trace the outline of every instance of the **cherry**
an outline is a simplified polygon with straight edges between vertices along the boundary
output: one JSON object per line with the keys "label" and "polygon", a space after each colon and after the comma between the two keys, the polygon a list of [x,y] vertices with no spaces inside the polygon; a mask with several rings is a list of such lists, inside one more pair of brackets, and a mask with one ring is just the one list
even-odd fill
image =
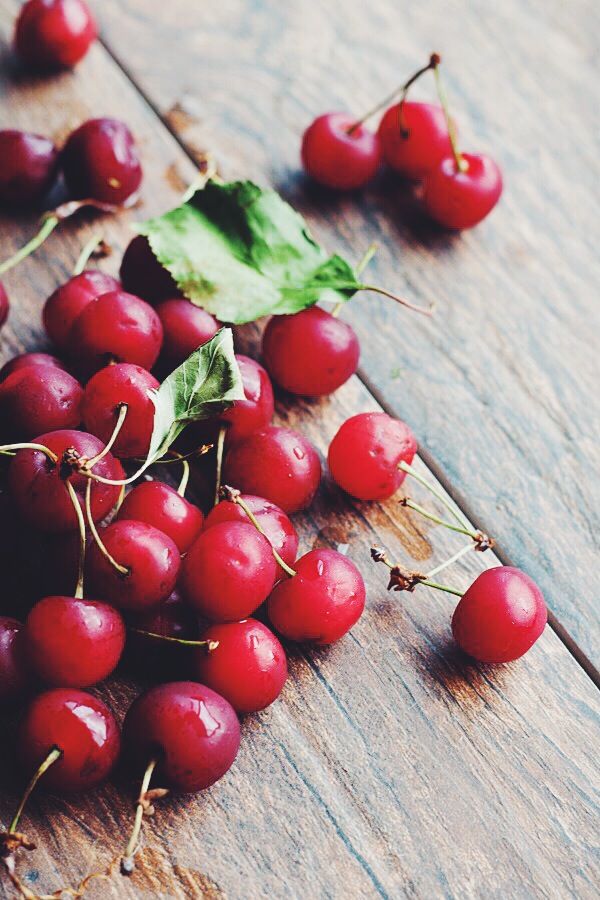
{"label": "cherry", "polygon": [[22,8],[16,23],[15,36],[15,47],[18,54],[24,62],[39,68],[55,68],[72,67],[84,57],[98,34],[97,25],[87,5],[81,0],[28,0]]}
{"label": "cherry", "polygon": [[20,701],[28,692],[31,686],[32,676],[23,638],[23,624],[15,619],[0,615],[0,707]]}
{"label": "cherry", "polygon": [[119,727],[112,713],[102,701],[85,692],[71,688],[58,688],[41,693],[30,704],[21,723],[17,739],[17,749],[20,765],[28,772],[34,772],[47,758],[54,747],[61,751],[61,757],[42,775],[42,781],[47,789],[60,793],[86,791],[96,786],[109,775],[117,760],[120,748]]}
{"label": "cherry", "polygon": [[153,308],[140,298],[122,291],[110,291],[89,302],[76,319],[67,337],[68,347],[74,359],[88,372],[93,372],[105,366],[111,361],[130,363],[150,370],[156,361],[161,347],[163,334],[161,322]]}
{"label": "cherry", "polygon": [[346,421],[340,428],[330,444],[328,455],[328,462],[331,473],[336,483],[355,498],[367,500],[382,500],[391,497],[405,478],[405,473],[397,468],[400,462],[411,463],[417,450],[416,438],[410,428],[400,420],[394,419],[382,411],[355,415]]}
{"label": "cherry", "polygon": [[381,121],[378,130],[384,162],[393,170],[408,178],[419,180],[435,169],[444,158],[452,154],[452,150],[446,117],[443,107],[434,104],[405,101],[388,108]]}
{"label": "cherry", "polygon": [[64,364],[56,357],[43,353],[26,353],[14,357],[5,364],[0,370],[0,383],[6,380],[11,374],[22,369],[34,366],[49,366],[66,371]]}
{"label": "cherry", "polygon": [[175,368],[185,361],[193,351],[210,339],[216,334],[220,327],[220,323],[209,313],[185,298],[175,297],[161,301],[157,306],[156,310],[162,323],[164,335],[162,353],[170,368]]}
{"label": "cherry", "polygon": [[136,365],[122,363],[108,366],[96,373],[87,384],[83,395],[82,414],[86,429],[106,443],[110,440],[118,420],[122,404],[126,404],[127,409],[125,417],[112,448],[113,454],[121,458],[147,457],[153,428],[155,408],[149,393],[158,389],[159,383],[148,371]]}
{"label": "cherry", "polygon": [[235,711],[225,699],[206,686],[188,681],[168,683],[149,689],[136,699],[127,713],[123,726],[123,741],[125,755],[132,764],[139,766],[141,761],[157,759],[157,779],[162,785],[183,792],[195,792],[211,786],[227,772],[235,760],[240,742],[240,727]]}
{"label": "cherry", "polygon": [[160,481],[147,481],[136,485],[127,495],[118,513],[117,519],[128,519],[146,523],[153,526],[170,537],[176,545],[181,555],[187,552],[202,530],[204,518],[200,509],[178,494],[174,488]]}
{"label": "cherry", "polygon": [[0,130],[0,205],[19,207],[26,207],[40,203],[52,187],[57,175],[58,165],[58,150],[52,141],[42,136],[16,130]]}
{"label": "cherry", "polygon": [[350,326],[320,307],[312,306],[293,315],[278,315],[270,319],[264,332],[262,342],[262,351],[265,365],[271,377],[278,385],[291,393],[303,396],[315,396],[332,394],[357,371],[360,352],[359,344],[356,334]]}
{"label": "cherry", "polygon": [[274,426],[269,426],[258,431],[230,449],[225,460],[223,475],[225,481],[243,492],[264,497],[277,505],[288,514],[305,508],[310,505],[319,485],[321,474],[320,460],[314,447],[301,435],[290,429]]}
{"label": "cherry", "polygon": [[[45,531],[62,532],[78,530],[79,522],[65,483],[67,479],[75,491],[79,504],[83,509],[88,477],[75,472],[65,461],[65,457],[76,459],[93,459],[103,450],[104,444],[92,435],[74,430],[60,430],[38,436],[34,442],[48,448],[56,458],[56,463],[40,450],[26,449],[19,450],[11,461],[8,474],[9,493],[20,516],[33,526]],[[94,521],[99,521],[107,515],[118,500],[120,489],[119,485],[108,485],[93,481],[91,489],[91,510]],[[94,467],[94,473],[111,480],[123,479],[124,473],[120,464],[109,452]]]}
{"label": "cherry", "polygon": [[308,175],[323,186],[337,190],[350,190],[362,187],[373,178],[379,167],[381,159],[381,150],[378,137],[347,113],[340,112],[321,115],[308,127],[303,136],[301,152],[303,165]]}
{"label": "cherry", "polygon": [[118,520],[100,530],[100,537],[105,550],[124,571],[119,571],[96,542],[91,545],[86,560],[86,577],[90,593],[110,603],[120,609],[140,611],[151,609],[167,599],[174,589],[180,567],[180,553],[171,538],[154,527],[143,522],[124,520]]}
{"label": "cherry", "polygon": [[452,632],[457,643],[465,653],[477,660],[486,663],[501,663],[513,661],[524,655],[541,635],[547,622],[547,610],[542,592],[532,579],[519,569],[505,566],[501,566],[483,571],[469,587],[457,605],[452,620]]}
{"label": "cherry", "polygon": [[419,195],[421,204],[426,213],[437,223],[452,230],[461,230],[474,227],[490,213],[500,198],[503,186],[501,171],[492,158],[482,154],[468,154],[462,153],[460,170],[454,157],[445,157],[439,165],[428,174]]}
{"label": "cherry", "polygon": [[319,645],[330,644],[345,635],[359,619],[364,609],[366,595],[364,582],[360,573],[354,564],[342,554],[329,549],[313,549],[298,559],[295,564],[296,575],[281,581],[274,588],[269,598],[267,607],[269,619],[277,630],[289,640]]}
{"label": "cherry", "polygon": [[118,205],[129,203],[136,197],[142,180],[142,169],[138,150],[131,132],[123,122],[108,118],[100,118],[86,121],[70,135],[61,153],[60,162],[67,186],[74,196],[81,199],[91,198],[103,203]]}
{"label": "cherry", "polygon": [[253,613],[266,599],[276,578],[277,567],[269,541],[249,523],[235,521],[227,521],[216,525],[203,532],[191,547],[183,562],[179,584],[183,597],[206,619],[213,622],[239,621]]}
{"label": "cherry", "polygon": [[0,432],[3,443],[31,440],[36,434],[63,429],[76,428],[82,421],[81,408],[83,392],[79,382],[66,371],[50,366],[31,366],[14,371],[0,386]]}
{"label": "cherry", "polygon": [[10,305],[8,294],[3,284],[0,281],[0,329],[5,325],[9,315]]}
{"label": "cherry", "polygon": [[[283,510],[273,503],[261,497],[241,494],[240,498],[250,509],[259,523],[271,545],[288,565],[293,566],[297,553],[299,541],[298,535],[291,521]],[[248,516],[241,506],[234,502],[222,500],[209,512],[205,522],[205,530],[219,523],[229,521],[240,521],[248,523]],[[280,578],[279,568],[276,574],[276,578]]]}
{"label": "cherry", "polygon": [[207,653],[202,647],[194,648],[192,667],[193,676],[228,700],[237,712],[243,714],[257,712],[272,704],[281,692],[287,678],[287,662],[285,652],[280,642],[266,626],[252,618],[240,622],[210,626],[202,633],[202,640],[218,642],[217,649]]}
{"label": "cherry", "polygon": [[176,589],[160,606],[155,609],[140,613],[126,613],[126,620],[128,629],[126,653],[129,659],[142,666],[152,665],[153,671],[158,663],[173,677],[173,671],[181,661],[182,650],[187,649],[181,645],[152,636],[156,635],[181,641],[198,639],[199,628],[197,615],[182,599]]}
{"label": "cherry", "polygon": [[138,235],[131,241],[126,249],[121,263],[120,274],[121,281],[125,290],[136,295],[153,304],[168,298],[174,298],[180,295],[177,284],[167,269],[162,266],[155,256],[146,237],[142,235]]}
{"label": "cherry", "polygon": [[69,348],[68,335],[77,317],[90,302],[105,293],[119,289],[119,282],[110,276],[95,270],[89,270],[74,276],[56,290],[47,300],[43,309],[43,324],[48,335],[61,351],[66,352]]}

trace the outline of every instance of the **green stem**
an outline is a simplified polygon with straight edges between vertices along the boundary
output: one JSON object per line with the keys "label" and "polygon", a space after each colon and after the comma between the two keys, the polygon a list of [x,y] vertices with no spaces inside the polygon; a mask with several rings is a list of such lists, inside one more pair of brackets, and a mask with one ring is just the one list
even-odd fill
{"label": "green stem", "polygon": [[254,514],[244,500],[237,494],[235,490],[229,487],[224,488],[228,493],[227,499],[236,504],[242,509],[256,529],[268,540],[271,545],[273,555],[276,561],[280,566],[290,577],[294,577],[298,573],[285,562],[273,546],[271,542]]}
{"label": "green stem", "polygon": [[219,494],[221,486],[222,469],[224,448],[224,443],[226,435],[227,426],[222,425],[219,431],[216,450],[217,454],[216,467],[216,484],[214,505],[216,506],[219,500]]}
{"label": "green stem", "polygon": [[478,541],[481,535],[462,526],[454,525],[436,516],[428,511],[423,507],[408,498],[404,498],[401,504],[417,512],[421,515],[439,525],[456,532],[464,534],[472,538],[473,540]]}
{"label": "green stem", "polygon": [[90,258],[103,239],[101,234],[95,234],[83,247],[73,269],[73,276],[80,275],[84,270]]}
{"label": "green stem", "polygon": [[[373,242],[368,248],[356,267],[356,275],[358,276],[362,273],[377,251],[378,247],[377,243]],[[348,301],[346,300],[342,300],[337,303],[331,312],[332,317],[337,317]]]}
{"label": "green stem", "polygon": [[215,651],[219,645],[219,641],[214,641],[190,640],[177,638],[165,635],[161,635],[132,627],[128,627],[127,631],[144,636],[158,639],[164,641],[180,644],[184,646],[199,647],[206,649],[209,653]]}
{"label": "green stem", "polygon": [[371,291],[387,297],[393,300],[403,306],[413,311],[425,316],[430,317],[432,316],[436,305],[432,303],[430,307],[427,309],[418,306],[382,288],[373,285],[363,284],[358,284],[356,290]]}
{"label": "green stem", "polygon": [[0,453],[16,451],[23,449],[29,449],[43,452],[55,465],[58,461],[58,457],[48,448],[40,444],[26,442],[28,443],[18,443],[0,446]]}
{"label": "green stem", "polygon": [[110,553],[103,543],[97,530],[92,516],[91,503],[91,495],[92,479],[89,479],[86,486],[85,501],[86,512],[90,529],[95,542],[102,554],[107,560],[118,572],[124,576],[128,576],[131,570],[119,564]]}
{"label": "green stem", "polygon": [[190,466],[187,460],[182,458],[183,474],[179,485],[177,489],[177,493],[182,497],[185,497],[185,493],[189,481],[190,473]]}
{"label": "green stem", "polygon": [[122,874],[131,874],[135,867],[133,858],[137,849],[145,808],[143,800],[148,791],[153,772],[157,764],[157,759],[151,759],[145,771],[141,786],[140,794],[140,798],[137,803],[134,824],[130,839],[121,861],[121,870]]}
{"label": "green stem", "polygon": [[451,565],[472,549],[474,549],[474,544],[469,543],[451,557],[426,574],[428,580]]}
{"label": "green stem", "polygon": [[9,834],[15,834],[22,814],[29,797],[40,779],[47,770],[57,761],[62,757],[63,751],[57,747],[55,745],[39,767],[30,781],[15,815],[9,829]]}
{"label": "green stem", "polygon": [[43,244],[60,222],[60,220],[56,215],[52,215],[45,218],[40,230],[37,235],[33,238],[10,258],[0,265],[0,275],[4,274],[13,268],[20,262],[29,256]]}
{"label": "green stem", "polygon": [[463,528],[468,529],[468,524],[459,512],[455,509],[453,505],[437,488],[415,470],[412,466],[402,460],[398,465],[399,469],[410,475],[438,499],[460,524]]}
{"label": "green stem", "polygon": [[[69,494],[74,507],[78,522],[80,538],[80,543],[78,563],[78,579],[74,597],[77,599],[82,599],[84,595],[84,576],[86,545],[86,530],[85,521],[77,495],[70,481],[66,479],[65,485]],[[87,485],[92,485],[89,481]]]}
{"label": "green stem", "polygon": [[399,86],[374,107],[349,127],[346,134],[350,135],[370,118],[382,109],[387,106],[399,95],[405,95],[411,85],[425,73],[435,67],[438,57],[434,54],[430,59],[428,64],[420,69],[407,80],[403,85]]}
{"label": "green stem", "polygon": [[451,594],[457,596],[462,597],[464,592],[432,581],[427,580],[423,580],[419,582],[425,586],[439,590],[443,592]]}
{"label": "green stem", "polygon": [[468,169],[468,165],[466,161],[459,152],[456,131],[453,120],[450,115],[448,101],[444,83],[439,70],[439,64],[433,67],[437,91],[445,116],[448,130],[448,134],[453,154],[456,162],[457,171],[465,173]]}
{"label": "green stem", "polygon": [[87,461],[85,468],[89,471],[108,454],[112,448],[122,428],[128,412],[128,404],[124,403],[120,403],[118,406],[119,411],[116,424],[112,434],[108,442],[103,449],[98,455]]}

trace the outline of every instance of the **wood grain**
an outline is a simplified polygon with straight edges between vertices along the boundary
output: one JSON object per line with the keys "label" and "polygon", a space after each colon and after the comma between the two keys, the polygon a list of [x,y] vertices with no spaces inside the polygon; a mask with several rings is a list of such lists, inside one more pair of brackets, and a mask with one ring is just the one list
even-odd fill
{"label": "wood grain", "polygon": [[[600,528],[600,414],[597,336],[600,330],[598,238],[598,158],[600,123],[591,35],[600,31],[600,7],[590,1],[537,3],[468,1],[459,7],[437,0],[374,0],[369,4],[307,0],[203,3],[106,0],[98,7],[106,38],[112,51],[190,150],[212,148],[226,177],[250,177],[280,189],[308,218],[319,239],[357,261],[372,240],[380,246],[368,278],[422,304],[437,302],[437,315],[431,323],[398,310],[374,294],[355,299],[344,314],[361,336],[363,378],[384,406],[409,422],[418,435],[424,457],[482,528],[495,533],[501,559],[523,567],[539,582],[561,627],[598,668],[600,633],[595,578]],[[365,110],[425,61],[433,48],[445,57],[448,90],[464,147],[491,152],[502,165],[507,186],[501,205],[481,227],[457,237],[431,228],[417,214],[406,186],[385,175],[361,194],[339,197],[313,188],[299,173],[299,136],[314,116],[329,109]],[[423,83],[414,95],[434,99],[432,83]]]}
{"label": "wood grain", "polygon": [[[313,508],[297,518],[304,547],[347,543],[368,584],[368,609],[350,636],[328,649],[309,651],[290,647],[290,678],[281,699],[264,713],[244,719],[241,755],[229,775],[202,796],[167,798],[148,827],[136,874],[127,882],[115,873],[110,880],[91,882],[88,896],[122,898],[219,896],[221,891],[233,898],[286,897],[594,897],[600,873],[596,824],[599,810],[597,732],[600,713],[596,689],[550,628],[523,661],[503,667],[476,667],[453,646],[449,630],[451,601],[423,590],[407,596],[385,593],[385,573],[368,560],[372,542],[384,543],[392,556],[423,568],[460,547],[458,539],[409,515],[393,500],[381,506],[349,502],[326,478]],[[75,73],[41,83],[17,78],[5,51],[0,61],[2,102],[0,124],[59,134],[88,115],[111,114],[125,117],[143,144],[147,177],[140,216],[171,206],[179,193],[172,172],[188,181],[193,169],[140,96],[98,47]],[[125,841],[136,786],[121,773],[109,785],[91,795],[67,800],[37,794],[23,824],[40,849],[18,863],[21,876],[39,893],[78,883],[90,871],[102,871]],[[66,275],[93,223],[65,228],[43,251],[5,279],[14,302],[10,325],[1,337],[3,356],[43,344],[39,313],[44,298]],[[279,397],[278,420],[303,430],[323,455],[339,424],[356,411],[378,408],[376,401],[355,378],[330,400],[291,404]],[[2,745],[3,771],[0,817],[6,823],[23,785],[7,737]],[[97,690],[121,717],[139,685],[120,674]],[[3,256],[32,231],[33,218],[0,218],[0,234]],[[101,221],[106,236],[117,250],[104,266],[116,272],[119,250],[128,241],[127,215]],[[464,559],[447,581],[463,586],[493,558],[490,553]],[[244,329],[238,336],[239,347],[256,351],[256,329]],[[0,896],[12,897],[11,888],[1,881]]]}

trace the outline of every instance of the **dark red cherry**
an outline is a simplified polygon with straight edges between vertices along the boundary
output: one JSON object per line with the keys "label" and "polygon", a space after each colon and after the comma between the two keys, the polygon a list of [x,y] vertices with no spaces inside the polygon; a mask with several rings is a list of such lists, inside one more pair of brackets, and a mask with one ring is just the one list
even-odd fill
{"label": "dark red cherry", "polygon": [[219,646],[209,653],[202,647],[194,648],[192,667],[193,677],[226,698],[238,713],[244,714],[256,712],[269,706],[281,693],[287,677],[287,662],[284,649],[274,634],[264,624],[252,619],[248,619],[241,622],[209,626],[202,634],[202,641],[217,641]]}
{"label": "dark red cherry", "polygon": [[142,298],[153,305],[165,299],[180,296],[180,292],[175,281],[167,269],[159,263],[152,250],[146,237],[141,234],[132,239],[125,251],[120,268],[120,277],[124,289],[129,292]]}
{"label": "dark red cherry", "polygon": [[183,669],[191,648],[149,636],[157,635],[184,640],[197,640],[199,635],[198,616],[190,606],[184,602],[176,589],[168,598],[155,609],[140,613],[126,612],[126,622],[128,629],[126,651],[129,660],[140,667],[155,667],[159,665],[173,677],[173,673]]}
{"label": "dark red cherry", "polygon": [[268,600],[268,617],[278,632],[290,640],[320,645],[333,643],[347,633],[359,619],[364,609],[366,595],[364,581],[356,566],[346,557],[335,551],[327,549],[314,549],[298,559],[294,566],[297,574],[292,577],[286,577],[275,586]]}
{"label": "dark red cherry", "polygon": [[474,227],[488,215],[497,203],[501,195],[503,186],[501,171],[493,159],[485,155],[461,154],[466,167],[465,171],[458,171],[454,157],[447,157],[433,170],[427,175],[419,195],[421,204],[425,212],[437,223],[452,230],[461,230]]}
{"label": "dark red cherry", "polygon": [[63,752],[61,758],[51,766],[41,778],[39,783],[49,790],[62,794],[89,790],[107,778],[118,759],[120,747],[119,727],[112,713],[102,701],[85,692],[71,688],[58,688],[41,693],[30,704],[21,723],[17,738],[17,750],[19,762],[26,773],[31,777],[55,746]]}
{"label": "dark red cherry", "polygon": [[23,639],[23,624],[15,619],[0,615],[0,707],[19,702],[26,696],[32,685],[32,675]]}
{"label": "dark red cherry", "polygon": [[8,294],[3,284],[0,281],[0,329],[5,325],[9,315],[10,305]]}
{"label": "dark red cherry", "polygon": [[16,23],[15,36],[15,49],[23,61],[36,68],[65,68],[72,67],[82,59],[97,36],[98,32],[95,20],[86,4],[81,0],[28,0],[22,8]]}
{"label": "dark red cherry", "polygon": [[303,136],[301,152],[302,162],[307,174],[323,186],[338,190],[348,190],[360,188],[373,178],[379,167],[381,159],[381,150],[378,137],[363,125],[356,125],[356,120],[350,114],[339,112],[321,115],[308,127]]}
{"label": "dark red cherry", "polygon": [[142,168],[138,150],[132,134],[123,122],[109,118],[100,118],[86,121],[70,135],[61,153],[60,164],[68,187],[74,197],[82,199],[92,198],[102,203],[121,205],[131,201],[138,193],[142,179]]}
{"label": "dark red cherry", "polygon": [[0,370],[0,383],[6,380],[13,373],[22,369],[34,366],[51,366],[66,371],[64,364],[56,357],[43,353],[25,353],[12,358]]}
{"label": "dark red cherry", "polygon": [[32,366],[13,372],[0,386],[0,435],[2,442],[29,441],[39,433],[75,428],[80,425],[82,418],[81,407],[83,396],[83,391],[78,381],[66,371],[50,366]]}
{"label": "dark red cherry", "polygon": [[434,104],[406,101],[401,105],[397,104],[388,109],[381,120],[378,131],[384,161],[393,170],[406,177],[418,180],[424,177],[438,165],[442,159],[452,154],[452,150],[445,113],[442,107]]}
{"label": "dark red cherry", "polygon": [[236,758],[240,741],[240,729],[236,713],[226,700],[204,685],[184,681],[165,684],[149,689],[136,699],[127,714],[123,726],[124,751],[131,765],[141,771],[153,757],[157,759],[156,784],[182,792],[195,792],[209,787],[227,772]]}
{"label": "dark red cherry", "polygon": [[139,482],[127,495],[119,510],[117,518],[144,522],[153,526],[169,536],[182,554],[187,552],[202,530],[204,518],[200,509],[179,495],[173,487],[158,481]]}
{"label": "dark red cherry", "polygon": [[69,351],[68,335],[77,317],[90,302],[105,293],[119,289],[119,282],[110,276],[95,270],[89,270],[73,277],[54,292],[45,303],[43,310],[43,324],[48,335],[61,351],[65,352]]}
{"label": "dark red cherry", "polygon": [[[240,499],[244,501],[256,518],[272,546],[289,566],[293,566],[297,553],[299,541],[298,535],[290,519],[282,509],[273,503],[261,497],[241,494]],[[209,512],[205,522],[205,530],[219,523],[229,521],[236,521],[249,522],[248,516],[239,504],[223,500]],[[281,577],[281,572],[278,567],[276,578]]]}
{"label": "dark red cherry", "polygon": [[354,331],[350,326],[320,307],[313,306],[292,315],[277,315],[270,319],[263,334],[262,351],[265,366],[274,382],[291,393],[303,396],[316,396],[332,394],[356,372],[360,354],[359,342]]}
{"label": "dark red cherry", "polygon": [[320,460],[313,446],[301,435],[290,429],[270,425],[256,432],[239,444],[234,445],[226,456],[223,472],[223,481],[243,492],[264,497],[277,505],[288,514],[305,508],[310,505],[319,485],[321,474]]}
{"label": "dark red cherry", "polygon": [[155,407],[149,393],[158,389],[159,383],[149,371],[132,364],[122,363],[105,367],[93,376],[87,384],[83,394],[82,407],[82,416],[86,429],[106,443],[110,440],[118,420],[121,404],[127,404],[127,413],[112,449],[113,454],[121,458],[147,457],[153,428]]}
{"label": "dark red cherry", "polygon": [[39,204],[50,190],[56,178],[58,166],[58,150],[52,141],[45,137],[15,130],[0,130],[0,206],[25,207]]}
{"label": "dark red cherry", "polygon": [[157,306],[156,310],[162,323],[164,336],[162,352],[166,362],[170,368],[175,368],[185,361],[193,351],[213,337],[220,328],[220,323],[209,313],[185,298],[175,297],[161,301]]}

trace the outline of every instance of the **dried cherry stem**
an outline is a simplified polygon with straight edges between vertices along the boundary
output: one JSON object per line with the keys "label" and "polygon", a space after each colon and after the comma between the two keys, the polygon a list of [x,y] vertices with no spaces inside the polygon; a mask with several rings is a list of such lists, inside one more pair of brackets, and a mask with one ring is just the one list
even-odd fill
{"label": "dried cherry stem", "polygon": [[435,303],[432,303],[429,308],[424,308],[411,303],[408,301],[382,288],[372,285],[364,284],[360,284],[356,290],[371,291],[387,297],[407,308],[422,315],[429,317],[433,315],[435,308]]}
{"label": "dried cherry stem", "polygon": [[61,220],[57,215],[50,215],[45,218],[38,234],[33,238],[12,256],[0,265],[0,275],[5,273],[12,269],[20,262],[25,259],[39,248],[51,234],[57,226]]}
{"label": "dried cherry stem", "polygon": [[437,54],[432,54],[427,65],[423,67],[413,74],[404,84],[399,86],[374,107],[354,123],[350,127],[347,131],[347,135],[352,135],[354,131],[370,118],[393,101],[399,94],[405,96],[409,88],[424,74],[431,69],[435,69],[439,58]]}
{"label": "dried cherry stem", "polygon": [[432,574],[454,561],[454,558],[436,569],[432,573],[424,574],[413,572],[398,564],[390,563],[384,550],[377,546],[371,548],[371,557],[376,562],[380,562],[387,566],[391,574],[388,590],[411,591],[419,584],[451,594],[462,597],[464,592],[435,582],[429,578]]}
{"label": "dried cherry stem", "polygon": [[470,530],[460,525],[455,525],[438,517],[407,497],[400,500],[401,505],[417,512],[421,515],[437,524],[442,526],[450,530],[467,535],[478,543],[481,537],[481,533]]}
{"label": "dried cherry stem", "polygon": [[160,789],[156,792],[151,792],[153,797],[149,797],[149,788],[151,779],[158,760],[154,758],[149,762],[144,774],[137,803],[134,824],[129,842],[121,859],[120,869],[122,875],[131,875],[135,868],[134,856],[138,849],[140,835],[144,814],[151,815],[154,811],[151,800],[165,795],[168,791]]}
{"label": "dried cherry stem", "polygon": [[245,501],[241,499],[240,491],[228,486],[223,486],[219,492],[219,496],[228,501],[234,503],[240,507],[248,517],[256,529],[268,540],[271,545],[273,555],[276,561],[280,566],[290,577],[294,577],[298,573],[285,562],[273,546],[271,542],[255,516]]}
{"label": "dried cherry stem", "polygon": [[[355,272],[358,277],[364,270],[376,253],[378,248],[378,244],[373,241],[357,265]],[[348,301],[346,300],[342,300],[336,304],[331,313],[332,317],[337,317]]]}
{"label": "dried cherry stem", "polygon": [[100,453],[85,463],[85,468],[89,471],[110,452],[122,428],[128,412],[128,403],[120,402],[117,407],[119,411],[116,424],[112,434],[108,442]]}
{"label": "dried cherry stem", "polygon": [[177,489],[178,495],[184,498],[187,487],[189,481],[190,473],[190,467],[189,463],[187,459],[181,458],[183,469],[181,480]]}
{"label": "dried cherry stem", "polygon": [[224,443],[226,435],[227,427],[223,425],[220,428],[217,441],[216,450],[217,455],[216,466],[216,479],[215,498],[214,505],[216,506],[219,500],[221,484],[223,458],[224,452]]}
{"label": "dried cherry stem", "polygon": [[29,797],[40,779],[50,767],[62,757],[63,752],[58,746],[53,746],[48,755],[38,768],[28,785],[10,826],[8,832],[9,835],[15,834],[22,814]]}
{"label": "dried cherry stem", "polygon": [[35,443],[17,443],[13,444],[0,446],[0,453],[8,453],[22,449],[30,449],[43,452],[54,464],[58,464],[58,457],[48,448],[43,445]]}
{"label": "dried cherry stem", "polygon": [[438,499],[460,524],[462,528],[469,529],[468,523],[454,506],[435,486],[416,471],[413,466],[403,461],[398,464],[399,469],[407,474],[411,475],[417,481],[422,485],[434,496]]}
{"label": "dried cherry stem", "polygon": [[440,73],[439,67],[440,58],[433,68],[437,91],[445,115],[448,131],[448,135],[455,160],[458,172],[466,172],[468,169],[468,164],[461,154],[458,149],[457,134],[449,110],[449,106],[446,92],[443,80]]}
{"label": "dried cherry stem", "polygon": [[103,242],[103,238],[101,234],[95,234],[83,247],[73,269],[72,275],[75,276],[80,275],[85,269],[88,262],[97,249],[99,245]]}
{"label": "dried cherry stem", "polygon": [[435,575],[442,571],[457,561],[468,552],[474,549],[474,544],[469,543],[451,557],[426,574],[427,579],[431,579]]}
{"label": "dried cherry stem", "polygon": [[[85,521],[82,510],[75,491],[69,480],[65,480],[65,485],[69,494],[74,507],[78,522],[80,538],[80,542],[78,562],[78,579],[74,596],[77,599],[83,599],[84,595],[83,591],[84,587],[84,574],[86,547],[86,528]],[[87,485],[91,486],[90,481]]]}
{"label": "dried cherry stem", "polygon": [[130,574],[129,568],[123,566],[118,563],[110,553],[103,543],[97,530],[92,516],[91,505],[91,493],[92,481],[88,480],[86,487],[85,498],[86,513],[89,525],[93,538],[102,554],[111,565],[121,574],[125,577]]}
{"label": "dried cherry stem", "polygon": [[219,641],[187,640],[159,634],[128,626],[127,631],[140,635],[187,646],[204,648],[208,653],[213,652],[219,645]]}

